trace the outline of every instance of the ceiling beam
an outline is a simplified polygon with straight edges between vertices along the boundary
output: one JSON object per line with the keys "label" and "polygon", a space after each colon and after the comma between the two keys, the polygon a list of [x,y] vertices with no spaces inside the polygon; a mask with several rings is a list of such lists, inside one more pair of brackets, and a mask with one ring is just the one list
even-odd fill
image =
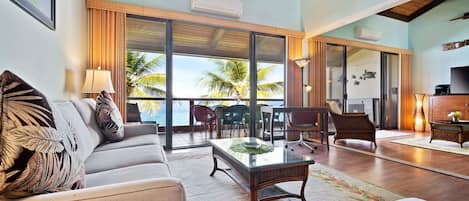
{"label": "ceiling beam", "polygon": [[219,43],[219,42],[223,36],[225,32],[225,29],[219,28],[218,28],[214,31],[212,38],[212,42],[211,40],[210,46],[211,48],[216,49]]}

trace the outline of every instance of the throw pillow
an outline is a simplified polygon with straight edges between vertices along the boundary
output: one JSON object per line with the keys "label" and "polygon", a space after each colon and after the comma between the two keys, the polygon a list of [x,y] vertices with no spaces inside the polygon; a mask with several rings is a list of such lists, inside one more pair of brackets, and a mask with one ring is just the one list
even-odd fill
{"label": "throw pillow", "polygon": [[18,198],[37,194],[69,190],[81,188],[84,180],[81,173],[83,169],[83,163],[77,155],[77,148],[76,137],[69,125],[55,118],[57,114],[51,107],[44,95],[11,72],[5,71],[0,76],[1,118],[0,127],[1,131],[0,140],[0,198]]}
{"label": "throw pillow", "polygon": [[121,141],[124,137],[123,120],[120,112],[114,102],[109,93],[103,90],[97,97],[96,104],[96,117],[97,123],[106,139],[109,141],[114,142]]}

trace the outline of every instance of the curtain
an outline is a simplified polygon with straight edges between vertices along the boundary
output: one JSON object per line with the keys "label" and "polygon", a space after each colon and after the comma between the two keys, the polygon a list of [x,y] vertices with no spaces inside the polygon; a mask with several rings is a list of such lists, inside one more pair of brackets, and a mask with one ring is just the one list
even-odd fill
{"label": "curtain", "polygon": [[400,112],[399,129],[408,130],[413,130],[413,121],[414,103],[414,99],[412,85],[412,55],[406,54],[400,54],[400,95]]}
{"label": "curtain", "polygon": [[325,106],[326,104],[326,53],[327,43],[323,41],[313,38],[309,40],[309,55],[311,59],[309,66],[309,84],[313,87],[309,95],[309,106]]}
{"label": "curtain", "polygon": [[302,90],[301,69],[296,65],[294,60],[302,57],[302,39],[300,38],[288,37],[288,57],[287,72],[286,95],[287,95],[286,100],[287,106],[301,106],[301,96]]}
{"label": "curtain", "polygon": [[107,70],[111,71],[111,77],[115,92],[112,96],[123,117],[124,121],[126,116],[126,96],[127,98],[126,89],[125,76],[126,58],[126,42],[125,38],[126,24],[126,14],[117,12],[90,8],[89,11],[89,68],[97,69],[100,66],[103,70]]}

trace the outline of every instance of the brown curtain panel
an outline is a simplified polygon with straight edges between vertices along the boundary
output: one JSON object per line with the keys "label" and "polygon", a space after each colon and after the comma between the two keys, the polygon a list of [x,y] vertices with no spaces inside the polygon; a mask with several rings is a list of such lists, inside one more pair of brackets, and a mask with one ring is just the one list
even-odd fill
{"label": "brown curtain panel", "polygon": [[309,94],[309,106],[325,106],[326,104],[326,53],[327,43],[323,41],[313,38],[309,40],[309,55],[311,59],[309,66],[309,83],[312,87],[312,91]]}
{"label": "brown curtain panel", "polygon": [[294,60],[302,57],[302,39],[292,37],[288,37],[288,55],[287,74],[286,93],[287,97],[286,98],[287,106],[301,106],[301,95],[302,91],[301,70],[296,64]]}
{"label": "brown curtain panel", "polygon": [[400,66],[401,64],[400,71],[400,119],[399,128],[405,130],[412,130],[413,128],[414,99],[412,85],[412,55],[404,54],[400,54]]}
{"label": "brown curtain panel", "polygon": [[107,70],[111,71],[111,77],[115,91],[116,91],[112,96],[123,117],[124,121],[126,116],[126,82],[125,84],[126,50],[125,30],[126,24],[126,14],[117,12],[90,8],[89,11],[89,68],[97,68],[99,65],[103,70]]}

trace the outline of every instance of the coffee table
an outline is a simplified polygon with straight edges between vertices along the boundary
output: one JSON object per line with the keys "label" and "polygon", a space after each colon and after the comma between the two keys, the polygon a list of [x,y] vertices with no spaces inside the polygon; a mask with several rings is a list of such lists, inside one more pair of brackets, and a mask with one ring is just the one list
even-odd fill
{"label": "coffee table", "polygon": [[[305,201],[304,189],[308,178],[308,166],[314,163],[313,157],[304,156],[291,151],[282,147],[274,147],[272,152],[260,154],[255,154],[236,152],[231,149],[231,146],[238,143],[255,141],[260,144],[274,146],[256,138],[232,138],[230,139],[220,139],[210,140],[212,147],[212,151],[214,166],[210,176],[214,175],[217,170],[225,173],[236,182],[245,190],[250,193],[250,201],[257,201],[259,200],[263,201],[272,200],[290,197],[299,198]],[[302,181],[302,186],[299,194],[292,194],[276,186],[275,184],[290,181]],[[222,161],[231,168],[223,169],[218,167],[218,160]]]}
{"label": "coffee table", "polygon": [[434,139],[449,141],[459,143],[461,148],[462,148],[464,143],[468,141],[469,141],[469,121],[453,122],[452,122],[448,120],[439,120],[441,121],[437,121],[431,122],[431,133],[430,144]]}

